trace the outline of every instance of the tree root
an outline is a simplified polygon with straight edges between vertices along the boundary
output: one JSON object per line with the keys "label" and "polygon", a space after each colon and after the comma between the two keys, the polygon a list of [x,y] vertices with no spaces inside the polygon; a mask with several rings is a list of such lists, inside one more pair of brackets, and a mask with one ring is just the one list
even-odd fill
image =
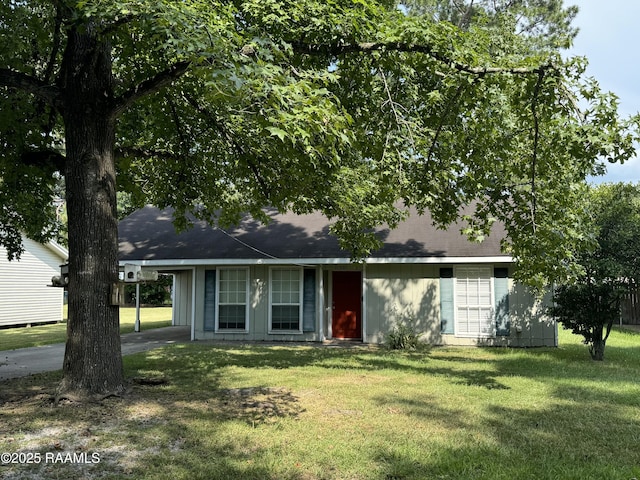
{"label": "tree root", "polygon": [[128,390],[117,390],[98,394],[90,394],[86,392],[78,391],[71,391],[59,392],[53,397],[52,402],[55,406],[59,406],[61,402],[66,401],[79,404],[94,403],[99,403],[108,398],[115,397],[120,398],[124,397]]}

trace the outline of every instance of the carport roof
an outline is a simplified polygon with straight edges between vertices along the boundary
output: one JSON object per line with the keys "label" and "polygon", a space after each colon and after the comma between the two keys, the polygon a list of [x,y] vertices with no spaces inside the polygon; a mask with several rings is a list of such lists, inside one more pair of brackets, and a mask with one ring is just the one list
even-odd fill
{"label": "carport roof", "polygon": [[[171,209],[161,210],[152,206],[146,206],[122,220],[119,225],[120,262],[188,260],[241,260],[350,259],[350,253],[340,248],[337,238],[329,233],[330,220],[318,213],[301,215],[266,211],[272,221],[265,226],[251,217],[244,218],[240,225],[224,230],[201,221],[195,221],[192,228],[181,233],[175,231],[173,223],[173,213]],[[376,231],[385,244],[382,248],[372,253],[369,260],[405,259],[409,261],[423,259],[439,259],[473,257],[479,260],[491,257],[508,263],[512,259],[500,251],[500,240],[505,233],[501,225],[494,224],[492,234],[481,243],[471,242],[460,232],[460,224],[453,225],[447,230],[437,230],[428,214],[421,216],[415,211],[410,211],[410,216],[395,229],[380,228]]]}

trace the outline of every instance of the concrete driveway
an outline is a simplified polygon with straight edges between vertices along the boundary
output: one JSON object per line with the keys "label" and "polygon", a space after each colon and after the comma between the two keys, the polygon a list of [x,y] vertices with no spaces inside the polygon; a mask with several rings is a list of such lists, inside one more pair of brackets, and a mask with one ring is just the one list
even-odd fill
{"label": "concrete driveway", "polygon": [[[4,351],[0,351],[0,381],[29,375],[37,373],[62,369],[65,344],[53,344],[44,346]],[[122,335],[122,355],[127,355],[160,347],[166,345],[190,342],[190,327],[181,327],[166,327]]]}

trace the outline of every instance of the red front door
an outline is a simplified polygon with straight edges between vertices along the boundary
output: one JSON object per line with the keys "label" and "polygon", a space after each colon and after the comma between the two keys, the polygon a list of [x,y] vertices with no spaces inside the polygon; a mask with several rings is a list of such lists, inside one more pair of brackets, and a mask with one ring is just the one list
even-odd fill
{"label": "red front door", "polygon": [[361,319],[362,301],[362,295],[361,291],[362,283],[360,272],[346,271],[334,271],[332,278],[332,337],[343,339],[358,339],[362,338],[362,323]]}

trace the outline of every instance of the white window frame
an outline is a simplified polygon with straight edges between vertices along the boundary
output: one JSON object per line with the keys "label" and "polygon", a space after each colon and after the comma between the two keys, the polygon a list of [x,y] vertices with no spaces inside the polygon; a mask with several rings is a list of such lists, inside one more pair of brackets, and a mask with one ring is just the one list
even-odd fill
{"label": "white window frame", "polygon": [[[245,333],[249,332],[250,280],[250,273],[248,267],[218,267],[216,270],[216,293],[215,316],[215,332],[226,333],[240,332]],[[244,302],[245,310],[245,325],[244,329],[240,328],[220,328],[220,307],[223,305],[240,305],[242,304],[226,303],[223,304],[220,300],[221,274],[224,271],[242,271],[246,272],[245,283],[245,298]]]}
{"label": "white window frame", "polygon": [[[268,334],[303,334],[303,313],[304,277],[304,272],[302,267],[271,267],[269,270],[269,284],[268,319]],[[293,271],[298,271],[298,303],[273,303],[273,284],[273,271],[282,271],[284,270]],[[287,330],[281,329],[273,329],[273,306],[288,306],[298,305],[298,329],[291,329]]]}
{"label": "white window frame", "polygon": [[[496,338],[495,311],[494,275],[492,266],[460,266],[454,268],[454,283],[453,287],[454,307],[454,333],[456,337],[473,338]],[[489,304],[485,305],[459,305],[458,300],[458,281],[462,278],[468,279],[479,278],[488,278],[490,287],[489,296]],[[488,308],[489,310],[487,320],[491,327],[489,333],[475,332],[460,332],[461,321],[459,311],[459,309],[465,306],[468,310],[476,308],[480,310]],[[471,272],[477,272],[472,277]]]}

